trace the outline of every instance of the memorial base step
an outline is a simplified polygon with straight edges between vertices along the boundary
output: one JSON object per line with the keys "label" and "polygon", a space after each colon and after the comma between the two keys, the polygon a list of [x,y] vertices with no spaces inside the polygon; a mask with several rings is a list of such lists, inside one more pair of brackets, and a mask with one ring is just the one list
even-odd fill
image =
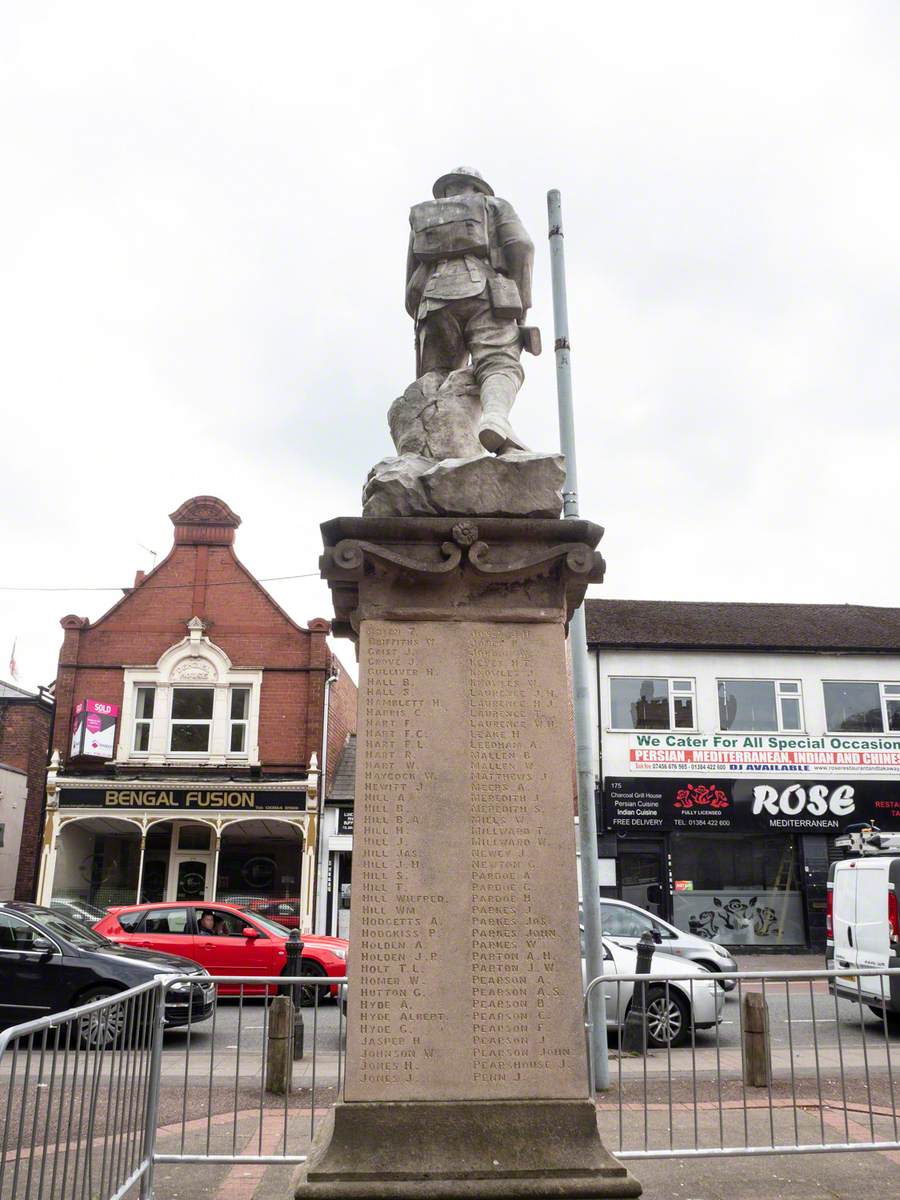
{"label": "memorial base step", "polygon": [[296,1200],[389,1200],[417,1197],[439,1200],[510,1198],[582,1198],[586,1200],[640,1196],[641,1186],[604,1147],[599,1135],[594,1104],[585,1100],[405,1102],[338,1103],[320,1125],[308,1159],[295,1179]]}

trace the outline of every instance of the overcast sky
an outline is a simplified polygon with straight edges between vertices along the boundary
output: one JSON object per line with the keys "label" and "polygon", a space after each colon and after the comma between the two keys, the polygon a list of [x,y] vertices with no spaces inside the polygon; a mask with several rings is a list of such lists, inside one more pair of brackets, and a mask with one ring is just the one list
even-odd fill
{"label": "overcast sky", "polygon": [[[74,590],[0,593],[0,677],[14,637],[23,684],[54,677],[64,613],[98,618],[118,594],[76,589],[127,585],[172,543],[168,514],[192,494],[215,493],[241,514],[237,553],[259,577],[315,573],[321,520],[357,512],[369,466],[392,451],[384,413],[414,376],[411,325],[402,305],[408,206],[429,196],[434,178],[460,164],[474,164],[517,209],[536,242],[534,318],[553,348],[545,192],[563,190],[582,514],[606,527],[607,597],[897,604],[900,263],[900,9],[896,2],[796,3],[421,3],[46,3],[7,0],[0,11],[0,113],[4,185],[0,192],[3,586]],[[514,421],[532,447],[558,448],[553,353],[530,360]],[[271,591],[298,621],[331,613],[326,585],[310,578],[271,584]]]}

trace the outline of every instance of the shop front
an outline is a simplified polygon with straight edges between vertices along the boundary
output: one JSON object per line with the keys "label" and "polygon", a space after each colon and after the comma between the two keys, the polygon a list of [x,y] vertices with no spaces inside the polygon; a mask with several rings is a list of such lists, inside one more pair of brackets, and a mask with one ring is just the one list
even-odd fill
{"label": "shop front", "polygon": [[348,806],[333,809],[333,819],[327,840],[328,852],[325,894],[324,933],[349,938],[354,810]]}
{"label": "shop front", "polygon": [[303,931],[311,928],[313,870],[314,812],[307,812],[307,781],[243,781],[239,782],[70,780],[60,777],[54,780],[48,800],[38,897],[40,904],[66,901],[102,913],[109,905],[185,900],[222,900],[264,912],[288,912]]}
{"label": "shop front", "polygon": [[616,895],[669,919],[680,928],[725,945],[757,951],[821,948],[824,936],[825,876],[835,837],[848,826],[867,820],[886,830],[900,830],[900,781],[881,779],[812,779],[808,777],[630,777],[608,777],[604,782],[602,822],[605,852],[615,856]]}

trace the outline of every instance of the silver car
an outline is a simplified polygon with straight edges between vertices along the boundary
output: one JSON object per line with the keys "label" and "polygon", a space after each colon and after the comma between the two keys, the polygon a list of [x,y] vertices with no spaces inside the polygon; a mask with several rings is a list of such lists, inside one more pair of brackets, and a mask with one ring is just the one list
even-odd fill
{"label": "silver car", "polygon": [[690,933],[683,932],[658,916],[625,901],[614,899],[602,898],[601,903],[603,935],[614,939],[617,944],[633,949],[644,932],[649,931],[662,952],[695,962],[719,977],[718,982],[726,992],[737,986],[735,980],[721,975],[735,972],[739,969],[735,960],[723,946]]}
{"label": "silver car", "polygon": [[[692,1035],[692,1030],[711,1029],[722,1021],[725,998],[714,977],[704,967],[661,953],[654,953],[649,974],[659,980],[648,984],[646,1000],[647,1010],[647,1043],[650,1048],[677,1047],[686,1044]],[[604,994],[607,1031],[621,1030],[630,1007],[635,985],[632,981],[611,981],[598,985]],[[628,975],[637,973],[637,953],[612,940],[604,939],[603,975]],[[585,961],[582,957],[583,985],[587,983]],[[684,975],[688,978],[670,978]]]}

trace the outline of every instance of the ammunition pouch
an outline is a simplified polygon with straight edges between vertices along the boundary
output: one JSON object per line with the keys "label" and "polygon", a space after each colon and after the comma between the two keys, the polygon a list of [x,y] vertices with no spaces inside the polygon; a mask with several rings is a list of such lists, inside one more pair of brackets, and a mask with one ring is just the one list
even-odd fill
{"label": "ammunition pouch", "polygon": [[488,278],[488,286],[490,301],[494,315],[501,319],[511,319],[515,320],[522,316],[523,308],[518,285],[513,279],[500,275],[496,275]]}

